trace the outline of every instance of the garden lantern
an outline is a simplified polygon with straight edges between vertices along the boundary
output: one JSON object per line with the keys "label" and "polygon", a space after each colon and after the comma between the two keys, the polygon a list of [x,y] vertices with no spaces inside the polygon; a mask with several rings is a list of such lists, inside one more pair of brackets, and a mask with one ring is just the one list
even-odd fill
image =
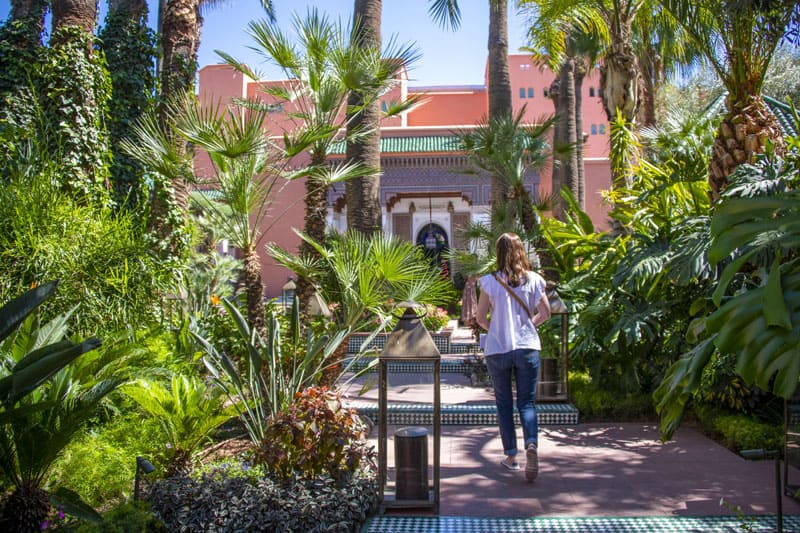
{"label": "garden lantern", "polygon": [[155,468],[150,461],[140,456],[136,456],[136,465],[134,483],[134,500],[138,500],[140,495],[140,478],[142,473],[149,474],[155,471]]}
{"label": "garden lantern", "polygon": [[567,376],[569,356],[569,310],[555,290],[547,290],[547,295],[551,309],[551,320],[558,329],[558,342],[556,346],[550,347],[549,353],[543,352],[540,362],[541,370],[537,394],[537,401],[568,401],[568,385]]}
{"label": "garden lantern", "polygon": [[[382,511],[390,507],[419,508],[430,508],[438,514],[440,494],[441,397],[440,384],[441,355],[421,320],[425,313],[425,307],[414,302],[402,302],[396,306],[405,310],[392,333],[387,337],[384,348],[379,356],[378,445],[379,481],[379,499]],[[433,485],[428,484],[427,429],[423,427],[412,427],[400,428],[394,433],[395,453],[395,482],[393,487],[388,486],[387,446],[388,442],[388,371],[391,363],[411,362],[433,363],[433,404],[432,408],[433,444]]]}
{"label": "garden lantern", "polygon": [[295,293],[296,289],[296,285],[293,279],[289,277],[287,282],[283,285],[282,290],[282,299],[283,305],[285,309],[291,308]]}

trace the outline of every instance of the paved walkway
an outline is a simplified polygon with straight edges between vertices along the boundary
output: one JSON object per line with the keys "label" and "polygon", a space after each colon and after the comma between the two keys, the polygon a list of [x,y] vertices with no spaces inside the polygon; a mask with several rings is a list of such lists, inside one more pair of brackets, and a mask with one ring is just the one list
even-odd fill
{"label": "paved walkway", "polygon": [[[776,530],[775,470],[773,461],[747,461],[688,426],[682,427],[668,443],[661,443],[657,425],[644,423],[583,423],[571,426],[540,426],[540,475],[532,485],[525,481],[523,471],[510,472],[498,464],[504,455],[496,426],[443,425],[442,431],[440,516],[436,517],[423,510],[389,510],[388,514],[370,519],[363,531],[367,533],[490,532],[494,531],[580,533],[654,532],[697,533]],[[454,375],[443,382],[443,402],[484,402],[492,396],[490,390],[469,387]],[[417,387],[409,377],[396,376],[389,401],[414,401],[426,387]],[[800,502],[783,496],[784,531],[800,533]],[[800,483],[800,472],[790,469],[790,482]],[[393,444],[389,440],[389,465],[394,465]],[[432,437],[429,437],[429,456],[432,452]],[[373,432],[372,440],[375,444],[377,431]]]}

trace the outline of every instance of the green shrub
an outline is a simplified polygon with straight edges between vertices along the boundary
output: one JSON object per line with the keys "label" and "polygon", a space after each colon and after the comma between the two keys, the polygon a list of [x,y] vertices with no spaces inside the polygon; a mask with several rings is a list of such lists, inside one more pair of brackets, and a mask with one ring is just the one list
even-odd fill
{"label": "green shrub", "polygon": [[92,524],[86,523],[79,526],[75,529],[76,533],[155,533],[168,531],[156,517],[150,507],[149,503],[141,501],[135,501],[122,504],[111,509],[102,515],[104,521],[100,524]]}
{"label": "green shrub", "polygon": [[651,395],[643,392],[622,394],[599,388],[593,382],[588,373],[570,372],[568,377],[569,383],[569,395],[571,401],[579,411],[582,420],[600,421],[605,420],[626,421],[655,420],[653,401]]}
{"label": "green shrub", "polygon": [[377,490],[374,470],[361,472],[343,485],[330,478],[320,478],[289,483],[278,483],[260,475],[256,469],[253,473],[238,471],[231,475],[222,467],[197,479],[185,477],[169,478],[155,482],[149,496],[153,510],[169,531],[203,531],[232,532],[236,531],[305,532],[319,531],[346,532],[358,531],[368,515],[375,507]]}
{"label": "green shrub", "polygon": [[694,412],[706,433],[710,434],[716,440],[728,448],[737,452],[748,449],[781,449],[783,445],[783,428],[780,423],[765,421],[753,415],[732,412],[718,407],[703,405],[698,405],[694,407]]}
{"label": "green shrub", "polygon": [[102,507],[114,502],[125,500],[131,496],[135,471],[135,458],[139,455],[150,458],[156,463],[155,457],[163,452],[165,440],[162,429],[156,419],[143,419],[140,414],[131,413],[126,416],[119,416],[110,424],[86,433],[68,445],[60,459],[55,464],[53,478],[58,480],[58,484],[69,488],[78,493],[86,502],[95,507]]}
{"label": "green shrub", "polygon": [[372,464],[375,452],[364,443],[364,429],[354,409],[344,408],[339,394],[330,391],[324,387],[310,387],[297,394],[294,401],[287,409],[271,419],[263,440],[254,455],[254,462],[265,466],[272,475],[281,480],[291,479],[296,476],[312,479],[324,475],[339,480],[347,479],[360,469],[362,462]]}

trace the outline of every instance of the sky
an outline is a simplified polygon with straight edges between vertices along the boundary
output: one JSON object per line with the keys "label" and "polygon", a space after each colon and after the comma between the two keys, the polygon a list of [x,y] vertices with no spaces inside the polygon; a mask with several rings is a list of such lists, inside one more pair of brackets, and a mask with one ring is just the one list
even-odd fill
{"label": "sky", "polygon": [[[393,35],[399,44],[416,43],[422,57],[409,71],[411,86],[443,85],[483,85],[486,66],[489,7],[489,0],[459,0],[462,18],[459,30],[441,29],[428,15],[428,0],[382,0],[382,38],[385,44]],[[246,30],[248,22],[265,17],[258,0],[222,0],[203,10],[204,19],[198,61],[200,67],[221,62],[214,50],[221,50],[256,69],[278,77],[279,72],[260,61],[255,53],[248,49],[253,43]],[[278,24],[289,34],[292,29],[293,14],[305,15],[309,7],[315,6],[334,20],[341,18],[345,23],[351,18],[354,0],[273,0]],[[509,3],[509,53],[517,52],[525,43],[525,28],[524,17],[517,15],[513,1]],[[0,20],[6,20],[10,9],[10,0],[0,0]],[[148,0],[151,12],[151,26],[155,28],[157,0]],[[100,24],[105,16],[106,0],[101,0]]]}

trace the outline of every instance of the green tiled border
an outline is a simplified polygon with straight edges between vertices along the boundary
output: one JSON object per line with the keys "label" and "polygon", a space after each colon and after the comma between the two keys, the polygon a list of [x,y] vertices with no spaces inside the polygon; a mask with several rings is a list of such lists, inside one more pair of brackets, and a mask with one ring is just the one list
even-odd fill
{"label": "green tiled border", "polygon": [[[513,533],[729,533],[743,531],[742,524],[747,524],[753,532],[776,531],[778,519],[773,515],[757,516],[713,516],[681,517],[665,516],[643,517],[567,517],[510,518],[435,517],[379,516],[371,518],[362,529],[362,533],[490,533],[494,532]],[[800,515],[784,515],[782,528],[787,532],[800,532]]]}
{"label": "green tiled border", "polygon": [[[497,420],[495,404],[485,403],[483,404],[442,404],[441,409],[442,425],[497,425]],[[400,404],[394,403],[387,406],[387,422],[392,425],[433,425],[433,406],[429,404]],[[548,403],[537,403],[537,416],[539,425],[574,425],[578,423],[579,412],[572,404]],[[351,402],[346,405],[356,409],[361,416],[369,417],[373,423],[377,423],[377,404],[370,402]],[[515,414],[518,423],[518,416]]]}

